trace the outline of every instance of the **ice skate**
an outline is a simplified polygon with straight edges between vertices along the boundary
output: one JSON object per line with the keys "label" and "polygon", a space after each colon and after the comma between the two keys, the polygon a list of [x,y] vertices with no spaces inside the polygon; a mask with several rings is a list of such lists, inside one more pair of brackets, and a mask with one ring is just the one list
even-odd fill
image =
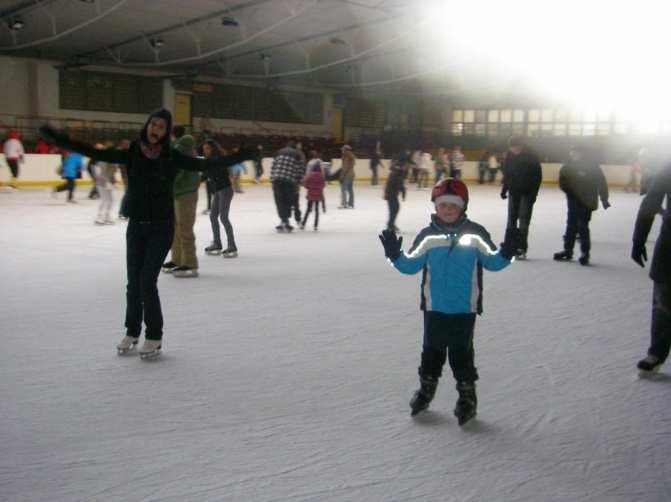
{"label": "ice skate", "polygon": [[222,254],[224,258],[235,258],[239,255],[238,254],[237,248],[230,248],[230,247],[225,250],[224,250]]}
{"label": "ice skate", "polygon": [[568,261],[572,260],[573,256],[573,254],[569,251],[564,251],[554,253],[553,258],[556,261]]}
{"label": "ice skate", "polygon": [[579,259],[579,261],[580,265],[585,266],[589,265],[589,262],[590,258],[589,254],[583,254]]}
{"label": "ice skate", "polygon": [[663,362],[657,357],[653,355],[647,355],[645,358],[638,362],[637,367],[639,370],[639,376],[644,378],[652,376],[656,374],[659,370]]}
{"label": "ice skate", "polygon": [[435,394],[438,382],[437,379],[430,377],[420,377],[420,387],[414,394],[410,402],[411,412],[411,416],[415,416],[421,412],[427,409]]}
{"label": "ice skate", "polygon": [[470,420],[476,415],[477,404],[477,400],[474,382],[469,382],[461,381],[457,383],[456,388],[459,394],[454,413],[458,420],[459,425],[462,426]]}
{"label": "ice skate", "polygon": [[222,250],[222,246],[219,244],[212,243],[212,244],[205,248],[204,250],[206,254],[211,255],[217,255],[221,254]]}
{"label": "ice skate", "polygon": [[105,225],[105,221],[101,219],[96,219],[94,222],[95,225],[101,226]]}
{"label": "ice skate", "polygon": [[172,273],[173,271],[177,266],[177,264],[172,261],[169,261],[162,264],[162,271],[165,273]]}
{"label": "ice skate", "polygon": [[143,345],[139,351],[140,356],[142,360],[154,359],[160,355],[161,347],[161,340],[156,340],[146,339]]}
{"label": "ice skate", "polygon": [[132,337],[127,335],[122,338],[121,342],[117,345],[118,355],[124,355],[134,350],[137,346],[138,341],[138,337]]}
{"label": "ice skate", "polygon": [[519,249],[518,251],[517,249],[516,258],[519,260],[526,260],[527,258],[527,254],[526,250],[523,250]]}
{"label": "ice skate", "polygon": [[195,278],[199,275],[197,269],[185,266],[179,266],[172,269],[172,276],[179,278]]}

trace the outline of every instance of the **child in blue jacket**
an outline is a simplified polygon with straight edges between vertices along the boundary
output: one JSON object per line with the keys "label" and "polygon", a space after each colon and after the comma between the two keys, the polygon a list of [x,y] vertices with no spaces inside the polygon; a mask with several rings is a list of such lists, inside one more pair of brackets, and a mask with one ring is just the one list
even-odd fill
{"label": "child in blue jacket", "polygon": [[421,295],[421,308],[424,312],[424,330],[423,347],[419,369],[420,387],[415,393],[410,403],[413,416],[426,409],[433,398],[444,363],[448,360],[457,384],[459,396],[454,412],[461,425],[475,416],[477,403],[475,385],[478,375],[474,363],[473,334],[476,314],[482,313],[482,269],[497,271],[511,264],[519,237],[514,229],[509,231],[499,252],[485,228],[467,219],[468,189],[459,179],[448,178],[437,183],[433,189],[431,198],[437,212],[432,215],[430,224],[419,233],[408,253],[401,252],[402,240],[391,230],[384,230],[380,236],[387,257],[395,268],[405,274],[415,274],[422,271]]}

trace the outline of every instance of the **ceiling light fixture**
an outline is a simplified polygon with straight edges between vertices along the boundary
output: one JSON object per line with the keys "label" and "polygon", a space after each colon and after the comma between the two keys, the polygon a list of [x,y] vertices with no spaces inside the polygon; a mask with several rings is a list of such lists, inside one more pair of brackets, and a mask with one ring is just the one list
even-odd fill
{"label": "ceiling light fixture", "polygon": [[14,19],[9,22],[9,28],[14,31],[16,31],[20,30],[24,27],[24,23],[22,20],[18,19]]}
{"label": "ceiling light fixture", "polygon": [[239,22],[233,17],[229,16],[223,16],[221,20],[221,24],[224,26],[233,27],[237,27],[239,26]]}
{"label": "ceiling light fixture", "polygon": [[152,38],[150,41],[150,43],[151,47],[157,50],[161,48],[164,44],[164,41],[160,38]]}

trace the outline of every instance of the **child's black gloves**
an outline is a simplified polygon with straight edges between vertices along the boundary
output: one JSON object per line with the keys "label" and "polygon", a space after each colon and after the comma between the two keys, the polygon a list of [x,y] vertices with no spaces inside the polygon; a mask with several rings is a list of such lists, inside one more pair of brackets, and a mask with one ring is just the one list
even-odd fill
{"label": "child's black gloves", "polygon": [[644,243],[638,243],[634,242],[631,253],[631,257],[633,261],[634,261],[642,267],[646,266],[644,262],[648,260],[646,248]]}
{"label": "child's black gloves", "polygon": [[515,256],[519,247],[520,241],[520,233],[519,229],[515,228],[510,228],[506,230],[506,232],[504,241],[501,245],[500,253],[502,257],[510,261],[514,255]]}
{"label": "child's black gloves", "polygon": [[385,256],[392,261],[394,261],[399,257],[401,253],[403,237],[397,237],[393,231],[386,229],[388,230],[383,230],[379,237],[380,240],[384,248]]}

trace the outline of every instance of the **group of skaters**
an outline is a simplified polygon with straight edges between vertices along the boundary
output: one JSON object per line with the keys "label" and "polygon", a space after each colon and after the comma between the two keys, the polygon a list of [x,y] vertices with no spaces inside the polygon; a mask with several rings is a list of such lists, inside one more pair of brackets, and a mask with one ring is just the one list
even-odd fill
{"label": "group of skaters", "polygon": [[[449,361],[458,394],[454,413],[460,425],[467,424],[477,413],[476,382],[479,377],[474,362],[473,334],[476,316],[482,313],[483,269],[497,271],[506,267],[516,258],[526,258],[529,224],[542,179],[539,156],[519,138],[514,136],[509,142],[509,150],[504,161],[501,199],[508,199],[508,218],[504,241],[498,251],[486,229],[467,218],[469,196],[467,186],[457,178],[444,179],[435,184],[430,195],[435,207],[429,225],[418,234],[408,252],[402,252],[402,240],[392,222],[398,211],[398,194],[405,196],[403,181],[412,162],[406,150],[393,160],[385,194],[389,204],[390,220],[387,227],[379,236],[386,257],[399,272],[406,274],[422,273],[420,307],[424,313],[422,350],[419,369],[419,387],[411,397],[410,408],[413,416],[427,409],[435,394],[444,364]],[[653,295],[650,345],[646,357],[636,364],[643,377],[655,373],[668,357],[671,347],[671,214],[663,209],[663,200],[671,198],[671,163],[651,180],[639,210],[634,231],[631,258],[642,267],[647,259],[646,243],[655,215],[662,214],[663,222],[651,265],[650,276],[653,281]],[[560,187],[567,199],[567,219],[563,250],[554,254],[554,260],[565,261],[572,259],[576,237],[580,237],[580,265],[589,265],[590,242],[589,221],[600,199],[604,209],[610,208],[606,179],[596,159],[586,147],[579,145],[571,150],[569,159],[560,170]]]}
{"label": "group of skaters", "polygon": [[[421,231],[406,254],[402,250],[402,240],[392,222],[380,235],[386,258],[403,274],[422,273],[421,308],[424,312],[424,339],[419,370],[420,386],[410,402],[413,416],[427,408],[434,396],[444,364],[449,361],[459,395],[455,411],[461,425],[476,415],[477,401],[475,386],[478,376],[474,361],[473,335],[476,316],[483,312],[482,291],[483,269],[498,271],[508,266],[516,257],[525,258],[529,224],[542,179],[539,156],[519,138],[511,138],[503,167],[502,198],[508,200],[508,220],[503,243],[498,250],[486,229],[466,217],[469,201],[468,187],[458,178],[448,177],[437,181],[430,194],[435,207],[428,226]],[[45,126],[41,133],[63,148],[85,155],[93,160],[125,166],[128,179],[127,278],[125,334],[117,347],[120,354],[127,354],[138,344],[144,319],[146,340],[139,352],[144,359],[160,353],[163,331],[163,321],[156,280],[171,247],[173,251],[172,265],[178,266],[195,257],[184,254],[195,250],[191,236],[200,172],[216,180],[212,211],[218,219],[229,210],[231,199],[230,170],[233,165],[255,158],[256,152],[240,147],[236,153],[223,154],[212,146],[197,157],[194,139],[187,135],[170,138],[172,123],[170,112],[162,109],[150,114],[140,136],[123,149],[100,149],[71,139],[68,135]],[[580,235],[583,265],[589,264],[589,219],[599,197],[605,209],[609,206],[605,179],[598,164],[584,148],[576,147],[560,173],[560,185],[567,197],[568,214],[563,253],[555,259],[570,259],[576,235]],[[291,141],[274,159],[271,177],[282,232],[290,231],[289,219],[296,206],[299,183],[307,187],[309,208],[301,223],[304,227],[309,213],[315,211],[315,228],[327,178],[341,179],[344,207],[347,203],[348,177],[346,162],[336,176],[326,175],[318,152],[312,152],[304,164]],[[647,357],[638,363],[639,370],[653,373],[667,358],[671,344],[671,223],[668,212],[663,212],[662,230],[655,249],[650,274],[654,282],[651,341]],[[637,216],[631,258],[642,266],[647,259],[646,242],[654,217],[662,211],[663,200],[671,195],[671,164],[654,177]],[[403,184],[412,161],[408,151],[394,156],[385,192],[392,216],[393,198],[406,192]]]}

